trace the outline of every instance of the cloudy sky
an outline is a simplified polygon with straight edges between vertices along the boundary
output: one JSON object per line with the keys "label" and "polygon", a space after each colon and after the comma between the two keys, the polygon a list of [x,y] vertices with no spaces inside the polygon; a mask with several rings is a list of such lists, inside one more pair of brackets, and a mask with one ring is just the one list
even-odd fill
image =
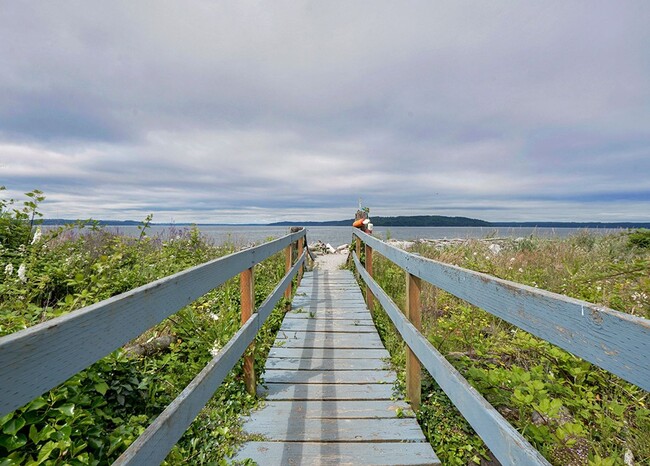
{"label": "cloudy sky", "polygon": [[142,219],[151,212],[157,222],[233,222],[352,218],[360,196],[375,215],[426,214],[459,215],[491,220],[650,221],[650,1],[572,1],[232,1],[74,1],[38,2],[0,0],[0,182],[14,198],[35,187],[45,192],[44,214],[56,218]]}

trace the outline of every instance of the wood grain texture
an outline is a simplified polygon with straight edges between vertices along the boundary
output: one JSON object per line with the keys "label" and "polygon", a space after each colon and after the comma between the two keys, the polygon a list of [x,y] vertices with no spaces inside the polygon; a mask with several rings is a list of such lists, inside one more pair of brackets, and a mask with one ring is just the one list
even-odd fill
{"label": "wood grain texture", "polygon": [[[259,392],[267,397],[267,406],[250,417],[243,427],[249,435],[265,437],[266,442],[249,442],[234,459],[241,460],[250,457],[263,464],[385,464],[440,464],[422,432],[406,402],[392,400],[396,374],[386,368],[388,354],[382,345],[366,306],[362,304],[363,296],[350,271],[323,272],[307,273],[294,298],[293,307],[298,303],[316,311],[308,318],[302,313],[286,316],[266,363],[263,386]],[[387,452],[399,451],[399,456]]]}
{"label": "wood grain texture", "polygon": [[264,374],[265,383],[318,384],[328,383],[343,384],[369,384],[373,383],[388,384],[392,384],[396,379],[396,375],[393,371],[383,370],[354,370],[356,371],[344,370],[318,369],[291,370],[267,369]]}
{"label": "wood grain texture", "polygon": [[12,411],[59,384],[126,343],[193,301],[237,274],[268,258],[305,234],[304,230],[257,247],[241,251],[153,282],[133,290],[16,333],[0,338],[0,416]]}
{"label": "wood grain texture", "polygon": [[268,400],[390,400],[393,395],[392,384],[343,385],[333,384],[283,384],[269,383],[264,387],[258,387],[258,394],[265,395]]}
{"label": "wood grain texture", "polygon": [[360,231],[352,232],[369,243],[378,252],[408,272],[436,286],[582,358],[650,392],[650,366],[647,362],[647,356],[650,352],[650,320],[619,312],[612,309],[472,271],[413,255],[388,245]]}
{"label": "wood grain texture", "polygon": [[380,359],[389,357],[388,352],[384,349],[354,349],[332,348],[289,348],[281,347],[270,349],[269,357],[278,358],[297,358],[336,359],[342,358],[345,359]]}
{"label": "wood grain texture", "polygon": [[382,349],[383,345],[378,335],[370,333],[356,334],[329,332],[291,332],[279,331],[274,346],[288,348],[329,348],[352,349]]}
{"label": "wood grain texture", "polygon": [[385,359],[379,358],[350,359],[346,358],[331,358],[325,359],[313,358],[309,359],[293,358],[268,358],[266,365],[266,369],[289,369],[293,370],[310,369],[355,370],[381,370],[386,369],[389,365]]}
{"label": "wood grain texture", "polygon": [[301,401],[268,401],[264,408],[254,413],[252,418],[287,419],[293,415],[299,415],[306,418],[317,419],[345,419],[366,418],[370,419],[377,418],[395,418],[399,409],[403,417],[414,417],[414,413],[404,401],[396,400],[368,400],[364,401],[356,400],[335,400],[325,401],[321,400]]}
{"label": "wood grain texture", "polygon": [[[243,326],[251,317],[254,310],[254,283],[253,268],[249,268],[241,272],[240,277],[240,294],[241,322]],[[243,367],[243,375],[247,392],[253,396],[256,392],[256,385],[254,363],[254,356],[251,351],[254,351],[254,342],[248,348],[248,354],[244,356]]]}
{"label": "wood grain texture", "polygon": [[243,429],[248,432],[253,432],[257,435],[262,435],[266,440],[290,442],[307,442],[311,441],[326,442],[372,442],[387,441],[424,442],[425,438],[417,422],[410,418],[381,418],[367,419],[363,418],[325,419],[303,419],[300,423],[292,422],[292,418],[278,419],[273,419],[266,417],[254,417],[243,425]]}
{"label": "wood grain texture", "polygon": [[196,417],[252,342],[273,308],[280,300],[287,285],[296,275],[305,258],[304,254],[293,267],[259,308],[257,313],[253,314],[233,337],[179,395],[129,447],[113,465],[141,465],[160,464]]}
{"label": "wood grain texture", "polygon": [[406,343],[442,389],[500,462],[504,465],[549,465],[545,458],[527,442],[521,434],[505,420],[487,400],[467,382],[464,378],[407,319],[397,306],[376,282],[365,273],[357,257],[352,257],[364,281],[371,287],[376,298],[380,303]]}
{"label": "wood grain texture", "polygon": [[242,461],[248,457],[258,464],[267,466],[306,465],[328,466],[341,465],[355,466],[362,465],[388,466],[401,465],[441,465],[428,443],[409,443],[381,442],[361,444],[357,443],[325,443],[313,442],[285,443],[263,442],[250,442],[245,445],[234,459]]}
{"label": "wood grain texture", "polygon": [[282,331],[325,331],[351,333],[375,333],[376,331],[372,322],[365,319],[345,320],[339,320],[305,319],[285,319],[281,327]]}
{"label": "wood grain texture", "polygon": [[[415,410],[419,409],[421,401],[421,367],[419,361],[411,349],[406,345],[406,384],[407,396],[410,401],[411,405]],[[419,332],[421,329],[421,280],[407,272],[406,275],[406,298],[405,313],[407,318]]]}

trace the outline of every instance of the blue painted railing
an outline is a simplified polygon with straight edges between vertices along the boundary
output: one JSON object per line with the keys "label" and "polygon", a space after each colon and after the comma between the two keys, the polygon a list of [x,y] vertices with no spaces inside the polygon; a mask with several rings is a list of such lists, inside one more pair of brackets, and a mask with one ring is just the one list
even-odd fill
{"label": "blue painted railing", "polygon": [[371,291],[370,298],[378,300],[408,347],[431,375],[501,463],[505,465],[545,465],[550,464],[488,403],[417,329],[371,276],[372,255],[374,250],[400,267],[413,277],[423,280],[497,316],[512,324],[560,347],[646,390],[650,390],[650,365],[647,360],[650,353],[650,321],[593,304],[414,255],[389,245],[357,229],[352,229],[360,252],[360,242],[366,243],[366,266],[362,265],[356,252],[352,255],[359,274]]}
{"label": "blue painted railing", "polygon": [[[118,459],[114,464],[125,465],[148,465],[161,463],[252,342],[269,315],[291,285],[293,278],[301,272],[307,251],[302,248],[306,240],[306,230],[302,229],[276,240],[211,261],[22,331],[0,338],[0,417],[24,405],[122,346],[205,294],[238,274],[252,271],[254,266],[284,249],[287,253],[287,273],[274,290],[231,339],[180,394]],[[297,242],[299,255],[294,265],[291,252]]]}

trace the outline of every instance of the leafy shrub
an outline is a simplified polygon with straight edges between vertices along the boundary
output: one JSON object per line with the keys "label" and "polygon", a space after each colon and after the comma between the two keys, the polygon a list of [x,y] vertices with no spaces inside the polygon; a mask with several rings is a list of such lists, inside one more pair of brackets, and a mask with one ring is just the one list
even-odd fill
{"label": "leafy shrub", "polygon": [[[433,286],[423,283],[422,304],[423,333],[484,397],[554,465],[622,464],[626,453],[635,457],[635,464],[650,464],[650,415],[647,392],[501,320]],[[413,251],[430,258],[528,285],[582,299],[648,318],[650,314],[650,257],[647,248],[630,248],[627,235],[590,235],[582,233],[565,239],[527,238],[502,242],[500,252],[496,255],[489,250],[490,241],[471,240],[439,249],[426,244],[415,244]],[[445,464],[469,464],[481,462],[488,454],[484,445],[434,382],[425,377],[423,381],[423,401],[417,417],[434,449]],[[402,305],[404,298],[404,272],[378,254],[374,261],[374,277],[397,304]],[[404,346],[383,311],[378,306],[373,315],[402,381],[404,368]]]}
{"label": "leafy shrub", "polygon": [[628,234],[628,241],[631,246],[642,248],[650,248],[650,230],[646,229],[640,229],[635,231]]}
{"label": "leafy shrub", "polygon": [[[239,280],[233,278],[148,331],[128,346],[140,344],[162,335],[172,336],[173,343],[164,351],[139,357],[124,349],[117,350],[47,393],[0,419],[0,465],[29,464],[108,464],[115,460],[180,392],[239,328]],[[97,226],[74,225],[46,230],[34,229],[32,223],[38,216],[38,204],[43,198],[40,193],[26,200],[26,211],[6,210],[15,201],[2,201],[1,225],[12,225],[3,233],[0,254],[0,336],[15,332],[94,303],[193,266],[236,251],[235,245],[216,247],[195,228],[171,229],[158,236],[148,236],[149,217],[143,222],[139,237],[127,237]],[[166,464],[200,464],[222,462],[242,438],[239,417],[258,402],[244,390],[241,362],[234,369],[167,458]],[[256,267],[255,296],[258,306],[284,275],[284,259],[281,252]],[[258,375],[284,314],[282,302],[256,337],[256,368]]]}

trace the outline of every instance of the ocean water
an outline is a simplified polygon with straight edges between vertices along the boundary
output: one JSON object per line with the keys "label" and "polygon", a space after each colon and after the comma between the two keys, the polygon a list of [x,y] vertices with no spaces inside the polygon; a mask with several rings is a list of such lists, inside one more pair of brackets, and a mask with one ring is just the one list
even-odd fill
{"label": "ocean water", "polygon": [[[509,237],[526,237],[531,235],[545,237],[566,237],[582,231],[587,231],[594,234],[607,234],[619,231],[614,229],[541,228],[532,228],[510,227],[505,228],[483,227],[375,227],[373,235],[384,240],[390,238],[404,240],[427,239],[458,239],[496,237],[500,238]],[[223,244],[229,242],[244,245],[263,242],[269,239],[286,235],[289,231],[289,227],[249,226],[199,226],[200,232],[213,239],[216,244]],[[351,227],[316,227],[307,227],[307,236],[309,243],[320,241],[330,244],[335,247],[344,244],[349,244],[352,236]],[[129,235],[137,236],[141,232],[134,226],[108,227],[108,228]],[[147,231],[150,236],[161,234],[169,234],[171,227],[153,226]],[[172,227],[178,230],[185,227]]]}

